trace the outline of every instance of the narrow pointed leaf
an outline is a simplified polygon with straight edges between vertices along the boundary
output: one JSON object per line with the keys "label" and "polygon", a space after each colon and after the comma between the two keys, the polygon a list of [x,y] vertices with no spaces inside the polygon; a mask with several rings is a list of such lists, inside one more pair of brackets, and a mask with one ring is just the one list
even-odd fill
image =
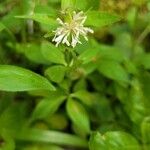
{"label": "narrow pointed leaf", "polygon": [[98,64],[98,71],[100,72],[105,76],[109,78],[117,81],[121,81],[128,82],[129,80],[128,75],[126,71],[123,66],[119,63],[115,61],[111,60],[107,59],[109,60],[106,59],[106,60],[99,61],[101,62]]}
{"label": "narrow pointed leaf", "polygon": [[38,119],[42,119],[48,117],[50,115],[51,115],[56,112],[59,107],[65,99],[65,96],[57,92],[55,93],[58,94],[45,99],[42,99],[38,104],[33,113],[32,118],[33,120]]}
{"label": "narrow pointed leaf", "polygon": [[37,14],[39,13],[31,15],[16,16],[16,18],[29,19],[33,19],[33,20],[43,24],[45,24],[53,27],[57,25],[57,23],[55,19],[51,17],[50,17],[46,14]]}
{"label": "narrow pointed leaf", "polygon": [[90,131],[90,123],[88,115],[84,107],[78,102],[72,99],[69,99],[67,103],[67,111],[69,116],[73,123],[77,126],[83,131],[86,133],[89,133]]}
{"label": "narrow pointed leaf", "polygon": [[114,14],[112,14],[105,12],[91,11],[90,10],[87,14],[86,26],[87,25],[88,25],[96,27],[100,27],[113,24],[114,23],[120,20],[120,17]]}
{"label": "narrow pointed leaf", "polygon": [[140,150],[140,147],[138,142],[134,137],[127,133],[118,131],[113,131],[115,132],[107,132],[106,134],[102,135],[100,133],[96,132],[92,134],[90,139],[89,146],[90,150],[110,150],[108,149],[113,150]]}
{"label": "narrow pointed leaf", "polygon": [[79,147],[86,148],[87,146],[87,142],[85,140],[73,135],[60,132],[54,131],[43,130],[35,129],[27,129],[23,131],[17,136],[18,141],[19,140],[28,141],[40,143],[51,143],[61,145],[65,145]]}
{"label": "narrow pointed leaf", "polygon": [[52,44],[47,42],[43,42],[42,45],[42,53],[45,59],[48,60],[48,61],[53,63],[66,65],[66,64],[65,60],[64,55],[61,51],[62,50],[60,50]]}
{"label": "narrow pointed leaf", "polygon": [[54,65],[56,66],[49,67],[45,72],[45,76],[46,74],[49,78],[51,80],[57,83],[63,82],[61,81],[64,79],[66,68],[64,66],[58,65]]}
{"label": "narrow pointed leaf", "polygon": [[5,29],[5,27],[0,21],[0,32]]}
{"label": "narrow pointed leaf", "polygon": [[37,74],[31,71],[20,67],[7,65],[0,65],[0,90],[5,91],[25,91],[38,90],[42,89],[47,90],[55,90],[54,86],[45,78],[40,75]]}

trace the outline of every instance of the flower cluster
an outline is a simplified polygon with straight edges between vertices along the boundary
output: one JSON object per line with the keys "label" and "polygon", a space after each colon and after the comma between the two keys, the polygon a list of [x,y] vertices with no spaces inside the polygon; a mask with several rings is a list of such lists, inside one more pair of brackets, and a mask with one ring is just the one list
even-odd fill
{"label": "flower cluster", "polygon": [[84,27],[84,24],[87,18],[88,17],[84,15],[83,11],[82,11],[78,13],[77,14],[74,10],[72,17],[71,15],[71,20],[68,22],[64,22],[59,18],[57,18],[58,23],[62,26],[59,27],[54,31],[55,35],[53,39],[51,40],[54,42],[56,42],[56,48],[60,43],[65,44],[68,46],[70,46],[75,47],[77,43],[78,43],[82,44],[80,40],[80,35],[84,37],[86,41],[87,39],[88,41],[87,34],[89,33],[93,33],[93,30],[87,27]]}

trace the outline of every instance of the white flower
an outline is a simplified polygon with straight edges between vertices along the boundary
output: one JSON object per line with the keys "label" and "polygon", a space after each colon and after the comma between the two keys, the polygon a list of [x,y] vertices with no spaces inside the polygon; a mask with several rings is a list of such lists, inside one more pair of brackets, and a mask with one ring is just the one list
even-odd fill
{"label": "white flower", "polygon": [[58,23],[62,26],[59,27],[54,31],[55,35],[53,39],[51,40],[54,42],[56,42],[56,48],[60,43],[65,44],[68,46],[70,46],[75,47],[77,43],[83,44],[80,41],[80,35],[84,37],[86,41],[87,39],[88,41],[87,35],[88,33],[92,33],[95,32],[91,29],[87,27],[84,27],[84,22],[85,22],[87,18],[88,17],[84,15],[83,11],[79,12],[80,13],[73,12],[73,16],[71,17],[71,21],[67,22],[63,22],[60,18],[57,18]]}

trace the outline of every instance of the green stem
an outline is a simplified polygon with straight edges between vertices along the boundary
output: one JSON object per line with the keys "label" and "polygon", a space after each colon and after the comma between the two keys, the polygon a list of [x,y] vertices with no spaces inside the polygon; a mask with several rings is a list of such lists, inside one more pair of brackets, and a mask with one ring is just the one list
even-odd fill
{"label": "green stem", "polygon": [[137,41],[137,44],[141,44],[150,31],[150,25],[148,25],[143,32],[142,32]]}

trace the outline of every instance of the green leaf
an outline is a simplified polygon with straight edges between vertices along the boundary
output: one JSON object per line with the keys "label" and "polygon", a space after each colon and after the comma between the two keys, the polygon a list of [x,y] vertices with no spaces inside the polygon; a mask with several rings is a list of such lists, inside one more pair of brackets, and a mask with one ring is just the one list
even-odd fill
{"label": "green leaf", "polygon": [[147,102],[145,103],[150,113],[149,107],[150,109],[150,101],[149,103],[150,96],[150,92],[149,94],[150,88],[150,73],[148,72],[144,72],[146,73],[141,72],[140,75],[140,82],[142,90],[144,95],[147,99]]}
{"label": "green leaf", "polygon": [[55,27],[57,24],[56,20],[52,17],[51,17],[46,14],[37,14],[39,13],[31,15],[16,16],[16,18],[29,19],[33,19],[33,20],[43,24],[49,25],[50,26]]}
{"label": "green leaf", "polygon": [[43,89],[46,90],[55,90],[54,86],[45,78],[31,71],[20,67],[7,65],[0,65],[0,90],[5,91],[27,91]]}
{"label": "green leaf", "polygon": [[4,30],[5,28],[5,27],[0,21],[0,32]]}
{"label": "green leaf", "polygon": [[85,79],[86,78],[82,78],[78,80],[74,86],[73,92],[74,91],[75,92],[81,90],[86,89],[87,85],[87,83]]}
{"label": "green leaf", "polygon": [[46,118],[45,119],[46,123],[50,128],[56,130],[60,130],[58,131],[62,130],[62,131],[67,129],[69,123],[67,119],[68,119],[65,113],[60,110],[60,111],[57,112],[50,116]]}
{"label": "green leaf", "polygon": [[128,23],[132,29],[135,27],[136,21],[135,22],[136,18],[136,14],[138,13],[138,9],[135,7],[131,7],[133,8],[130,8],[127,14],[127,19]]}
{"label": "green leaf", "polygon": [[53,63],[66,65],[66,64],[65,60],[64,55],[61,51],[61,50],[56,47],[52,44],[47,42],[43,42],[42,45],[42,53],[45,59],[48,60],[48,61]]}
{"label": "green leaf", "polygon": [[32,120],[38,119],[42,119],[48,117],[48,116],[53,114],[57,111],[59,107],[65,99],[65,96],[63,95],[59,92],[56,92],[49,97],[41,100],[36,107],[32,115]]}
{"label": "green leaf", "polygon": [[101,59],[103,58],[104,59],[111,59],[115,61],[121,62],[125,60],[125,58],[124,54],[121,50],[114,46],[110,46],[103,44],[99,44],[99,48],[98,46],[99,50],[99,54]]}
{"label": "green leaf", "polygon": [[130,73],[136,75],[138,74],[138,70],[135,63],[131,62],[133,61],[126,60],[124,63],[124,65],[125,67],[129,74]]}
{"label": "green leaf", "polygon": [[105,143],[103,135],[102,137],[100,133],[96,132],[95,132],[91,135],[89,143],[89,149],[92,150],[107,150],[106,144]]}
{"label": "green leaf", "polygon": [[87,11],[85,10],[89,9],[89,7],[92,7],[90,6],[88,7],[88,1],[89,0],[81,0],[83,1],[79,0],[76,0],[76,3],[75,8],[78,10]]}
{"label": "green leaf", "polygon": [[42,143],[40,142],[47,143],[51,143],[60,145],[64,145],[77,147],[86,148],[87,146],[87,142],[85,140],[73,135],[60,132],[47,130],[31,129],[27,129],[23,131],[22,131],[18,137],[16,138],[19,140],[29,141],[33,142]]}
{"label": "green leaf", "polygon": [[64,79],[66,68],[64,66],[58,65],[54,65],[56,66],[49,67],[45,72],[45,76],[46,74],[49,78],[51,80],[58,83],[62,82],[63,78]]}
{"label": "green leaf", "polygon": [[142,140],[144,144],[144,150],[149,150],[150,146],[150,133],[149,135],[150,131],[150,117],[146,117],[143,121],[141,125],[142,139]]}
{"label": "green leaf", "polygon": [[85,12],[89,9],[92,10],[90,9],[94,10],[98,10],[100,5],[100,0],[81,0],[83,1],[79,0],[76,0],[76,5],[75,6],[76,10],[86,11]]}
{"label": "green leaf", "polygon": [[87,25],[97,27],[102,27],[108,25],[110,25],[120,20],[120,17],[114,14],[111,14],[106,12],[92,11],[88,11],[87,14],[87,19],[85,23]]}
{"label": "green leaf", "polygon": [[[90,8],[94,10],[98,10],[100,5],[100,0],[88,0],[88,4],[88,8]],[[80,4],[80,2],[82,1],[78,0]],[[87,0],[86,0],[86,1],[87,1]]]}
{"label": "green leaf", "polygon": [[31,43],[27,43],[29,44],[25,43],[27,44],[22,48],[26,49],[24,50],[25,52],[25,56],[30,60],[35,63],[42,64],[48,64],[50,63],[46,60],[45,59],[42,54],[39,44]]}
{"label": "green leaf", "polygon": [[55,17],[57,16],[57,9],[55,9],[53,5],[42,5],[39,3],[37,3],[34,10],[35,14],[45,14]]}
{"label": "green leaf", "polygon": [[91,48],[93,49],[90,48],[84,51],[84,52],[79,55],[79,59],[83,61],[84,65],[85,64],[93,60],[94,60],[94,59],[97,55],[99,51],[99,49],[97,48]]}
{"label": "green leaf", "polygon": [[99,60],[95,57],[96,58],[92,58],[94,59],[90,62],[85,64],[82,64],[81,68],[82,67],[84,71],[83,71],[85,76],[86,75],[93,73],[97,68],[97,60]]}
{"label": "green leaf", "polygon": [[18,7],[19,8],[15,7],[17,8],[13,7],[15,8],[11,9],[11,11],[2,17],[1,22],[7,27],[5,28],[12,30],[10,31],[14,30],[13,31],[17,29],[17,30],[20,29],[21,29],[22,25],[23,25],[21,21],[14,18],[14,16],[21,14],[20,13],[20,8]]}
{"label": "green leaf", "polygon": [[85,109],[80,103],[75,100],[71,99],[70,98],[67,102],[67,112],[69,116],[73,123],[77,126],[83,131],[86,133],[89,133],[90,131],[90,124],[89,117]]}
{"label": "green leaf", "polygon": [[106,140],[106,145],[110,145],[108,146],[111,147],[115,150],[125,149],[130,150],[139,150],[141,149],[137,140],[131,135],[127,133],[119,131],[117,132],[113,131],[115,132],[107,132],[104,137]]}
{"label": "green leaf", "polygon": [[61,0],[61,6],[62,10],[64,10],[73,9],[75,5],[76,1],[77,0]]}
{"label": "green leaf", "polygon": [[150,53],[147,53],[140,55],[138,59],[138,64],[144,66],[145,69],[150,69]]}
{"label": "green leaf", "polygon": [[[15,150],[15,143],[14,139],[10,136],[9,135],[6,130],[2,133],[1,132],[2,140],[3,142],[4,140],[4,144],[1,144],[0,149],[0,150]],[[1,137],[0,136],[0,138],[1,138]],[[2,148],[3,149],[1,149],[1,148]]]}
{"label": "green leaf", "polygon": [[129,80],[128,75],[126,71],[121,64],[118,63],[118,62],[111,60],[107,59],[109,60],[105,59],[107,60],[101,60],[99,63],[97,67],[98,67],[98,71],[104,75],[105,76],[111,79],[118,81],[123,81],[128,82]]}
{"label": "green leaf", "polygon": [[52,145],[48,144],[48,145],[34,144],[36,145],[29,145],[25,146],[24,144],[23,149],[21,147],[21,150],[63,150],[65,149],[59,146],[54,145],[50,144]]}
{"label": "green leaf", "polygon": [[80,91],[76,91],[76,92],[71,94],[72,97],[77,98],[83,102],[85,104],[89,106],[91,106],[93,104],[94,100],[94,95],[85,90],[78,90]]}
{"label": "green leaf", "polygon": [[[111,125],[109,122],[110,122],[115,119],[114,110],[112,110],[111,105],[109,101],[110,100],[105,97],[105,96],[98,93],[96,94],[95,95],[93,107],[94,110],[98,116],[99,119],[97,121],[101,123],[102,122],[103,122],[101,128],[100,126],[100,131],[105,132],[109,130],[110,130],[111,127],[112,126],[114,130],[113,122]],[[108,125],[107,127],[106,121],[109,125]],[[110,128],[108,127],[109,126],[110,126]]]}
{"label": "green leaf", "polygon": [[6,25],[1,22],[0,23],[0,32],[4,30],[6,30],[6,31],[9,35],[13,41],[15,41],[15,37],[11,31],[11,30],[8,29]]}
{"label": "green leaf", "polygon": [[10,103],[8,107],[2,112],[1,111],[0,118],[0,134],[8,136],[14,137],[14,135],[18,133],[18,130],[20,130],[25,121],[24,119],[25,115],[26,112],[28,108],[26,104],[27,103],[23,103],[19,102],[20,103],[12,104]]}
{"label": "green leaf", "polygon": [[[126,98],[125,105],[124,104],[125,108],[125,109],[130,118],[135,124],[140,125],[145,117],[147,115],[148,115],[147,109],[148,111],[149,109],[149,105],[147,104],[146,106],[145,99],[145,95],[144,97],[142,89],[141,87],[141,83],[137,80],[139,79],[133,79],[132,84],[131,88],[130,86],[130,91],[128,93],[128,97]],[[130,100],[130,104],[129,102]]]}
{"label": "green leaf", "polygon": [[112,132],[107,132],[106,134],[102,135],[100,133],[96,132],[92,134],[90,139],[89,146],[90,150],[140,150],[140,147],[136,139],[129,134],[124,132],[116,131]]}

